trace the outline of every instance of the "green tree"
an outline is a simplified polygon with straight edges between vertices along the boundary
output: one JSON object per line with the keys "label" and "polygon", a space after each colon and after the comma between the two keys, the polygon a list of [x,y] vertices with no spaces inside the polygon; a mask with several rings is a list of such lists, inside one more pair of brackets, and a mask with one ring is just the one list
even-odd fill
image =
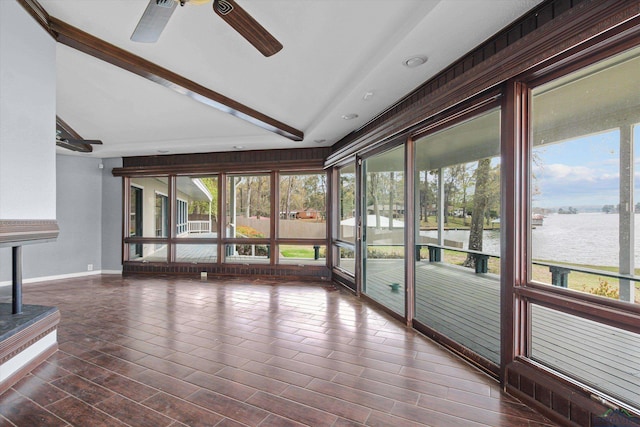
{"label": "green tree", "polygon": [[[471,250],[478,251],[482,251],[483,243],[483,237],[485,213],[487,209],[491,188],[490,184],[491,180],[490,174],[491,170],[491,158],[478,160],[478,165],[475,171],[475,189],[473,201],[473,207],[468,247]],[[475,258],[469,253],[463,265],[467,267],[475,268]]]}

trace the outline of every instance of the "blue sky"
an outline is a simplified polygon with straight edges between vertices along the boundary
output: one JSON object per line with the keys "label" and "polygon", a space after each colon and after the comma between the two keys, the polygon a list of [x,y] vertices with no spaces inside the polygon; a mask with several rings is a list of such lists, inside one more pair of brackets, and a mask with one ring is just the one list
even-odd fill
{"label": "blue sky", "polygon": [[[609,132],[563,142],[535,147],[534,151],[540,160],[533,168],[536,179],[534,184],[541,192],[534,196],[534,207],[548,208],[589,206],[611,204],[616,206],[619,202],[619,154],[619,131],[615,130]],[[640,126],[636,125],[634,130],[635,152],[635,203],[640,202]]]}

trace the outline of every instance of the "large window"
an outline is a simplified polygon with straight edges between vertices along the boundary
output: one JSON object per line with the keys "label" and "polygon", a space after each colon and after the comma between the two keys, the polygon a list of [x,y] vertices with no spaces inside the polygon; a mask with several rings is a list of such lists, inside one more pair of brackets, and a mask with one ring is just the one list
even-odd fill
{"label": "large window", "polygon": [[500,110],[495,109],[437,132],[426,135],[416,141],[416,213],[415,318],[426,326],[468,348],[496,365],[500,364],[500,194]]}
{"label": "large window", "polygon": [[[327,174],[323,172],[280,172],[275,170],[267,173],[243,174],[226,174],[222,182],[217,174],[187,176],[135,177],[129,179],[127,226],[129,231],[125,239],[127,246],[127,260],[145,263],[166,263],[209,264],[223,262],[238,264],[279,264],[299,267],[327,265]],[[220,208],[218,204],[220,191],[224,191],[223,225],[220,225]],[[219,236],[221,226],[224,232]],[[277,186],[274,192],[273,181]]]}
{"label": "large window", "polygon": [[637,156],[633,141],[640,142],[640,83],[640,50],[636,49],[538,87],[532,90],[531,200],[531,278],[536,281],[603,297],[638,303],[640,299],[639,284],[633,279],[640,266],[640,227],[636,227],[636,213],[640,213],[640,206]]}
{"label": "large window", "polygon": [[593,310],[575,310],[571,314],[531,303],[531,345],[528,356],[532,359],[626,404],[640,406],[637,370],[640,335],[608,324],[613,314],[640,302],[638,287],[640,260],[640,238],[637,217],[640,212],[638,151],[636,145],[640,139],[640,48],[627,52],[533,88],[531,94],[530,192],[531,196],[529,277],[544,290],[553,291],[555,287],[564,289],[553,293],[558,298],[586,300],[606,314],[591,320]]}

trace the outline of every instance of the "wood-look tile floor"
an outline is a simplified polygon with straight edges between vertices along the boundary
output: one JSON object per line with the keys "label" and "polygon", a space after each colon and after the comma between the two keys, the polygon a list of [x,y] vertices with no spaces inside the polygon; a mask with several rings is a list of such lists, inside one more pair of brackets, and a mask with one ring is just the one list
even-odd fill
{"label": "wood-look tile floor", "polygon": [[58,306],[62,316],[58,331],[59,351],[0,397],[0,425],[15,426],[240,426],[471,426],[544,426],[551,422],[502,392],[498,384],[430,341],[362,301],[328,283],[274,282],[261,280],[233,279],[203,281],[187,278],[108,275],[24,285],[24,303]]}

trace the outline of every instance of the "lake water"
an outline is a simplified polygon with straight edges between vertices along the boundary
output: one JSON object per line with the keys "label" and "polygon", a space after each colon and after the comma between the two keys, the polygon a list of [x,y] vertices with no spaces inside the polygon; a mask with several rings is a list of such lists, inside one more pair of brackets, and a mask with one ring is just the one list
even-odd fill
{"label": "lake water", "polygon": [[[619,253],[618,230],[618,215],[601,213],[580,213],[576,215],[566,215],[552,214],[544,218],[544,225],[532,229],[532,254],[535,259],[576,263],[582,264],[608,266],[618,266]],[[483,251],[496,256],[500,253],[499,231],[495,230],[484,231],[483,242]],[[444,232],[444,238],[457,241],[463,242],[465,250],[468,246],[469,230],[450,230]],[[640,268],[640,215],[636,215],[635,234],[635,266]],[[437,237],[437,231],[421,231],[422,236]]]}

